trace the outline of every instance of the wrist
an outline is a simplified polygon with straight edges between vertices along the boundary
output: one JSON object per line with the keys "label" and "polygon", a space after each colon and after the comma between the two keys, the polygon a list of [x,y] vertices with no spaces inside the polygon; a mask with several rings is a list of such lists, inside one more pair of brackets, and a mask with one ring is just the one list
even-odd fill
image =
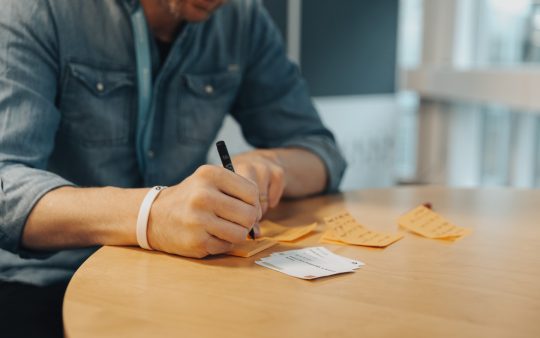
{"label": "wrist", "polygon": [[[149,190],[148,188],[129,189],[113,187],[103,187],[111,202],[110,205],[114,207],[114,211],[111,210],[106,214],[110,217],[103,223],[108,224],[106,233],[102,234],[101,238],[99,242],[103,245],[128,245],[130,246],[137,245],[136,228],[137,217],[141,203]],[[120,201],[118,202],[113,204],[112,201]]]}
{"label": "wrist", "polygon": [[148,227],[150,219],[150,213],[152,206],[154,202],[158,196],[166,187],[162,186],[155,186],[149,190],[148,190],[139,208],[136,225],[136,236],[138,245],[143,249],[152,250],[148,240]]}

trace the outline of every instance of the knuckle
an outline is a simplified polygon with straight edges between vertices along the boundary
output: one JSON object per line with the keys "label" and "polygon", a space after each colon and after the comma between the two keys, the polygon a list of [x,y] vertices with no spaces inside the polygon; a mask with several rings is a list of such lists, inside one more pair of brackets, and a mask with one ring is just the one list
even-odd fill
{"label": "knuckle", "polygon": [[192,196],[190,202],[191,207],[196,209],[207,208],[211,203],[212,198],[211,193],[206,190],[197,190]]}
{"label": "knuckle", "polygon": [[195,171],[195,175],[198,177],[205,179],[211,179],[215,176],[216,172],[216,167],[211,165],[202,165]]}
{"label": "knuckle", "polygon": [[256,176],[257,178],[256,172],[252,166],[242,166],[236,170],[236,172],[247,180],[247,181],[252,182],[256,181]]}
{"label": "knuckle", "polygon": [[252,165],[253,170],[258,171],[263,171],[267,167],[265,163],[263,162],[254,162]]}
{"label": "knuckle", "polygon": [[260,170],[261,170],[267,173],[271,173],[270,172],[272,169],[272,165],[270,164],[267,163],[269,162],[264,162],[259,164],[261,168]]}
{"label": "knuckle", "polygon": [[279,166],[275,166],[272,171],[274,178],[275,178],[281,181],[284,179],[284,175],[285,173],[283,168]]}
{"label": "knuckle", "polygon": [[248,170],[249,168],[249,167],[246,163],[242,162],[235,162],[233,163],[236,171],[241,171]]}
{"label": "knuckle", "polygon": [[255,175],[263,179],[269,176],[270,172],[270,169],[266,163],[255,163],[253,167],[254,175]]}
{"label": "knuckle", "polygon": [[251,178],[255,181],[256,181],[259,175],[257,174],[261,171],[260,170],[258,167],[254,166],[250,166],[249,169],[249,174]]}

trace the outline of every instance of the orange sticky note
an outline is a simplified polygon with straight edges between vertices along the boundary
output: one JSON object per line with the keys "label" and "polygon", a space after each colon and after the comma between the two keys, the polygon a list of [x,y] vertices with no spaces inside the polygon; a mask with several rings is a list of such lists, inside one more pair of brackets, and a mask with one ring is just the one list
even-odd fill
{"label": "orange sticky note", "polygon": [[252,256],[277,244],[277,242],[273,240],[264,238],[258,238],[260,239],[247,240],[239,244],[234,245],[233,249],[226,253],[229,255],[247,258]]}
{"label": "orange sticky note", "polygon": [[358,226],[363,227],[362,225],[357,222],[351,214],[345,211],[344,212],[328,217],[324,218],[325,223],[331,228],[338,226],[350,227],[354,227]]}
{"label": "orange sticky note", "polygon": [[348,212],[345,212],[334,216],[325,218],[325,222],[329,227],[328,231],[322,236],[321,241],[329,243],[340,243],[357,245],[361,246],[378,247],[385,247],[403,238],[402,234],[391,234],[374,231],[367,229],[361,224],[356,221]]}
{"label": "orange sticky note", "polygon": [[289,227],[276,223],[272,222],[268,220],[260,222],[261,237],[284,242],[288,242],[296,240],[314,231],[317,226],[317,223],[313,223],[308,225],[301,226]]}
{"label": "orange sticky note", "polygon": [[470,233],[472,231],[467,228],[458,226],[453,224],[432,210],[422,205],[420,205],[399,218],[398,223],[400,226],[410,231],[425,237],[433,239],[441,239],[454,240],[462,237]]}

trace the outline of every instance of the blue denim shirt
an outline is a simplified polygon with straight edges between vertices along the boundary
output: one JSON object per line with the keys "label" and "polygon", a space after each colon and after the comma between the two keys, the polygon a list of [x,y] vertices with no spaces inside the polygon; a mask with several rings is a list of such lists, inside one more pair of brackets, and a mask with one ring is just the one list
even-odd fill
{"label": "blue denim shirt", "polygon": [[257,148],[300,147],[313,152],[323,160],[329,173],[328,191],[337,190],[345,166],[332,135],[322,124],[298,70],[286,57],[279,34],[260,2],[246,0],[230,1],[205,22],[187,24],[175,41],[166,61],[160,66],[158,48],[151,38],[150,51],[152,66],[153,92],[149,111],[153,121],[149,149],[145,149],[144,171],[138,162],[135,135],[143,126],[137,124],[137,62],[131,16],[139,5],[132,0],[0,0],[0,280],[16,280],[42,285],[69,278],[74,271],[95,248],[62,251],[45,254],[25,251],[20,245],[22,231],[28,215],[37,201],[50,190],[65,185],[135,187],[178,184],[206,161],[206,154],[226,115],[230,113],[240,123],[245,139]]}

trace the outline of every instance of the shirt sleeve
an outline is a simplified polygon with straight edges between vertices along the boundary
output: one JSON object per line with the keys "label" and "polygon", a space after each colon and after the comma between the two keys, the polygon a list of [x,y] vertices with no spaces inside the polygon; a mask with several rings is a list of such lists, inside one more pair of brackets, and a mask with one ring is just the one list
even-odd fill
{"label": "shirt sleeve", "polygon": [[60,114],[54,104],[57,89],[58,65],[57,50],[54,26],[46,1],[8,0],[2,2],[2,9],[0,13],[0,248],[19,254],[24,253],[20,246],[22,232],[28,216],[34,206],[43,195],[55,188],[72,184],[64,179],[46,170],[48,159],[53,149],[55,136],[60,120]]}
{"label": "shirt sleeve", "polygon": [[241,88],[231,113],[241,126],[244,136],[248,143],[258,148],[293,147],[300,147],[312,152],[322,160],[327,170],[328,177],[326,191],[331,192],[337,190],[346,167],[346,163],[336,145],[333,135],[323,124],[310,98],[305,81],[301,76],[297,66],[287,59],[280,33],[264,8],[259,1],[252,1],[247,34],[247,55]]}

